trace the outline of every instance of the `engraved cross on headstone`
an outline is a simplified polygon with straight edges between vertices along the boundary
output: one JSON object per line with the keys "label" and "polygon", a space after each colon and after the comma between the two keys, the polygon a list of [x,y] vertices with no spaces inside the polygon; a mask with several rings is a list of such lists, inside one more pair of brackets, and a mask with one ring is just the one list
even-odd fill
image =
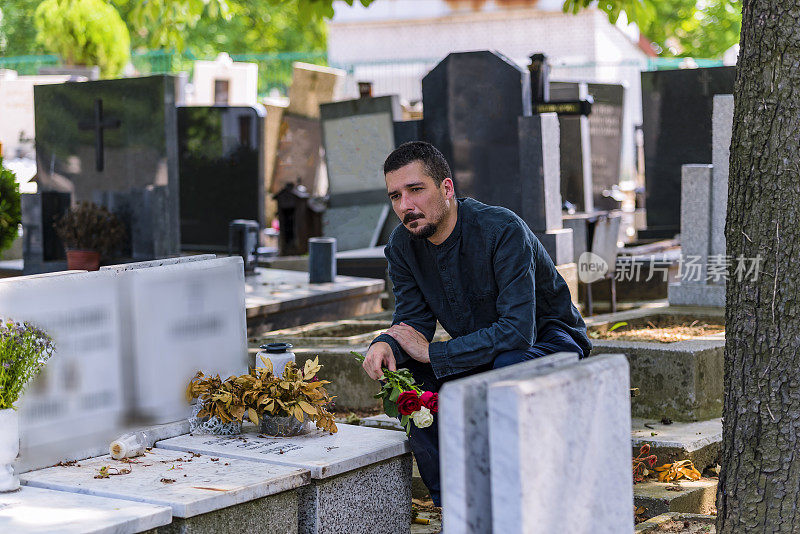
{"label": "engraved cross on headstone", "polygon": [[82,130],[94,130],[95,134],[96,169],[98,172],[103,170],[104,166],[104,148],[103,133],[105,129],[115,129],[120,127],[121,123],[120,119],[104,119],[103,114],[103,106],[102,99],[95,99],[94,114],[93,120],[88,120],[80,121],[78,127]]}
{"label": "engraved cross on headstone", "polygon": [[709,74],[706,70],[702,70],[698,79],[703,88],[703,95],[708,97],[709,93],[709,85],[712,80]]}

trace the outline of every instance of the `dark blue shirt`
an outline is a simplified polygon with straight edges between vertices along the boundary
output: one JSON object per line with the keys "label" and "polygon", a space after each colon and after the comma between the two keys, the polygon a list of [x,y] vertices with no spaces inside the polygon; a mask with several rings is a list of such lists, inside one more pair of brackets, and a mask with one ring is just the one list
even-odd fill
{"label": "dark blue shirt", "polygon": [[[457,222],[450,236],[441,244],[435,245],[426,239],[414,239],[402,224],[394,230],[385,249],[396,302],[393,324],[404,322],[432,341],[437,319],[453,339],[429,344],[429,353],[432,367],[437,377],[441,378],[491,363],[499,353],[517,349],[527,349],[550,328],[557,328],[568,334],[583,351],[582,357],[588,356],[591,348],[584,321],[572,303],[568,287],[542,245],[522,219],[508,209],[487,205],[467,198],[458,200]],[[374,340],[388,342],[399,366],[410,358],[393,337],[383,333]]]}

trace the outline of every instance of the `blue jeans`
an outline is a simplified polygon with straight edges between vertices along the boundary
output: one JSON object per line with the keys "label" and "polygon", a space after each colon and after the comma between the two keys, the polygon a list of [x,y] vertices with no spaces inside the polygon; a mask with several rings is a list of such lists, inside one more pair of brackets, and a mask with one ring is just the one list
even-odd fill
{"label": "blue jeans", "polygon": [[[582,350],[567,333],[556,329],[544,333],[533,346],[526,350],[513,350],[498,354],[491,365],[482,366],[461,374],[449,376],[445,379],[437,379],[430,365],[411,360],[402,366],[408,368],[423,391],[437,392],[445,382],[478,373],[511,365],[558,352],[575,352],[582,355]],[[441,506],[438,417],[435,417],[435,424],[423,429],[417,428],[412,422],[409,440],[422,480],[428,489],[435,506]]]}

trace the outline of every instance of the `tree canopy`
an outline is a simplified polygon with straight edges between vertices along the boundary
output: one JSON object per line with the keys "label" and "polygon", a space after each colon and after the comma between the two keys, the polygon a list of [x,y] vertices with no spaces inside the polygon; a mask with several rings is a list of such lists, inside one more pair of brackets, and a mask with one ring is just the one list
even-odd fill
{"label": "tree canopy", "polygon": [[[265,53],[295,51],[325,51],[325,33],[324,18],[333,17],[333,0],[171,0],[167,2],[154,2],[146,0],[95,0],[116,11],[125,22],[132,50],[174,50],[191,53],[199,57],[209,57],[223,51],[231,53]],[[0,54],[5,56],[62,52],[52,42],[38,38],[33,16],[43,0],[4,0],[0,6]],[[366,7],[374,0],[344,0],[351,5],[357,1]],[[72,0],[44,0],[52,3],[70,2]]]}
{"label": "tree canopy", "polygon": [[739,41],[742,16],[742,0],[565,0],[563,6],[565,11],[575,13],[585,8],[594,6],[605,12],[611,22],[615,23],[624,11],[628,21],[637,23],[642,34],[655,45],[655,51],[659,56],[674,57],[716,58]]}

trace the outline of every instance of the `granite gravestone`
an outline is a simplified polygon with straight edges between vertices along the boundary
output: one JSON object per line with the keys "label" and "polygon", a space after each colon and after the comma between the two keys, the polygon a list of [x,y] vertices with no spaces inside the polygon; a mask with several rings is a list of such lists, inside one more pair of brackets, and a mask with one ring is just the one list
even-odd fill
{"label": "granite gravestone", "polygon": [[21,195],[21,203],[23,234],[23,274],[32,274],[47,271],[66,269],[66,259],[64,247],[57,235],[53,226],[54,221],[69,210],[71,198],[70,193],[66,193],[54,191],[37,192]]}
{"label": "granite gravestone", "polygon": [[714,94],[732,94],[735,77],[735,67],[716,67],[710,68],[668,70],[645,72],[641,74],[645,162],[647,230],[638,232],[641,238],[670,238],[680,232],[681,166],[686,163],[707,164],[712,163],[712,106]]}
{"label": "granite gravestone", "polygon": [[[562,200],[575,206],[576,210],[582,212],[594,212],[593,181],[591,159],[591,139],[589,121],[588,116],[559,115],[560,137],[561,185]],[[550,92],[551,102],[583,100],[589,96],[587,83],[557,82],[550,82]]]}
{"label": "granite gravestone", "polygon": [[225,106],[179,107],[177,111],[180,179],[180,217],[181,247],[185,250],[228,252],[228,225],[234,219],[245,219],[258,221],[262,228],[266,226],[264,210],[265,181],[264,162],[264,108],[259,106]]}
{"label": "granite gravestone", "polygon": [[683,265],[679,274],[680,282],[669,285],[669,301],[671,305],[681,305],[715,307],[725,307],[725,281],[718,271],[723,264],[719,261],[726,256],[726,244],[724,232],[727,203],[729,161],[733,122],[733,95],[715,95],[713,101],[713,146],[712,165],[682,165],[681,216],[681,244]]}
{"label": "granite gravestone", "polygon": [[402,112],[396,95],[379,97],[367,97],[353,100],[324,104],[320,106],[323,136],[329,181],[329,206],[323,217],[323,232],[325,236],[337,238],[337,250],[349,250],[376,246],[389,214],[390,209],[382,167],[384,160],[396,146],[394,135],[394,122],[402,118]]}
{"label": "granite gravestone", "polygon": [[284,113],[279,132],[279,139],[271,187],[271,194],[277,194],[288,184],[293,185],[302,184],[312,196],[324,196],[328,188],[328,177],[323,161],[321,126],[319,119]]}
{"label": "granite gravestone", "polygon": [[440,420],[441,484],[444,522],[456,532],[492,533],[492,507],[491,466],[490,461],[487,391],[491,384],[511,379],[528,378],[555,368],[571,364],[579,361],[575,353],[558,353],[510,367],[493,370],[450,382],[444,385],[440,393],[439,416]]}
{"label": "granite gravestone", "polygon": [[573,262],[573,239],[572,230],[563,228],[561,203],[559,159],[559,125],[557,116],[553,112],[525,117],[519,117],[520,177],[522,185],[522,217],[541,242],[555,264],[560,265]]}
{"label": "granite gravestone", "polygon": [[447,159],[453,174],[457,197],[470,197],[488,204],[506,207],[524,218],[523,200],[525,187],[520,176],[520,157],[518,117],[531,115],[530,75],[502,54],[487,51],[450,53],[422,79],[422,88],[425,113],[422,121],[425,140],[437,147]]}
{"label": "granite gravestone", "polygon": [[179,200],[175,97],[177,78],[165,75],[145,77],[47,85],[34,87],[38,184],[41,191],[56,191],[72,194],[72,202],[89,201],[104,205],[120,216],[128,231],[128,241],[123,248],[123,254],[140,261],[179,253]]}
{"label": "granite gravestone", "polygon": [[620,201],[614,200],[610,193],[619,186],[621,169],[623,133],[623,123],[625,88],[622,84],[610,84],[588,83],[588,92],[593,98],[592,113],[588,116],[591,148],[592,190],[594,208],[600,210],[620,209]]}
{"label": "granite gravestone", "polygon": [[537,376],[511,379],[488,386],[488,417],[492,496],[492,532],[538,534],[565,532],[633,533],[630,434],[631,429],[628,362],[622,353],[595,356],[570,365],[556,367]]}

